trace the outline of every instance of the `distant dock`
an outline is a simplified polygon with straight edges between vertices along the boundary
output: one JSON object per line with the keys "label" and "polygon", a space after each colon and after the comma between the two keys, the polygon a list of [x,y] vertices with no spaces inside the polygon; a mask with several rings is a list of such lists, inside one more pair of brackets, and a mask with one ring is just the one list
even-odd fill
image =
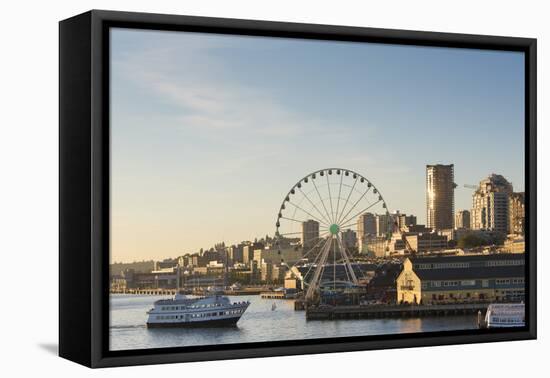
{"label": "distant dock", "polygon": [[485,314],[489,303],[477,303],[475,304],[456,304],[434,305],[419,305],[413,306],[391,305],[351,306],[331,306],[309,307],[306,310],[306,320],[326,320],[349,319],[388,318],[412,318],[434,316],[463,315],[476,315],[480,311]]}
{"label": "distant dock", "polygon": [[[191,295],[204,295],[205,290],[178,289],[160,289],[136,289],[114,290],[110,290],[110,294],[121,294],[144,295],[169,296],[174,296],[179,292]],[[221,292],[225,295],[235,296],[252,295],[258,295],[264,290],[260,288],[242,288],[244,289],[232,290],[225,290]]]}
{"label": "distant dock", "polygon": [[294,293],[290,293],[282,290],[278,291],[261,291],[260,295],[262,299],[295,299],[297,295],[294,291]]}
{"label": "distant dock", "polygon": [[286,299],[285,292],[281,291],[264,291],[260,293],[261,298],[266,299]]}
{"label": "distant dock", "polygon": [[158,288],[160,289],[136,289],[114,290],[110,290],[110,294],[122,294],[143,295],[154,295],[165,296],[174,295],[179,291],[175,289],[162,289]]}

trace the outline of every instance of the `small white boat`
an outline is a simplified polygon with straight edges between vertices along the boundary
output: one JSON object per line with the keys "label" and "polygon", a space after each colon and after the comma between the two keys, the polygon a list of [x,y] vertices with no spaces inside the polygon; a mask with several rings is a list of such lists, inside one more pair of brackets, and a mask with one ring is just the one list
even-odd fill
{"label": "small white boat", "polygon": [[485,318],[485,323],[487,328],[498,328],[521,327],[525,326],[525,303],[500,303],[498,304],[489,304]]}

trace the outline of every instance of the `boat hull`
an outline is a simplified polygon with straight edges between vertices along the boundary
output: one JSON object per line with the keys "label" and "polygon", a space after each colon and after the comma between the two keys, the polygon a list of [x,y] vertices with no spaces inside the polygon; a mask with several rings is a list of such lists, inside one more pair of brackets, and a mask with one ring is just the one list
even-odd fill
{"label": "boat hull", "polygon": [[157,322],[147,323],[147,328],[199,328],[222,327],[236,327],[240,317],[234,317],[221,319],[199,321],[181,322]]}
{"label": "boat hull", "polygon": [[525,327],[525,323],[517,323],[513,324],[503,323],[496,323],[492,322],[494,323],[489,323],[487,326],[487,328],[493,329],[498,328],[510,328]]}

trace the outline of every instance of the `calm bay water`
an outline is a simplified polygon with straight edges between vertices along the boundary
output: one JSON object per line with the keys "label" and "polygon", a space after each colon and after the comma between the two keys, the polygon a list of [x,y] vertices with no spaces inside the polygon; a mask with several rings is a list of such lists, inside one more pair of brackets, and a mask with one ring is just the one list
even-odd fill
{"label": "calm bay water", "polygon": [[[304,311],[294,311],[294,302],[290,300],[282,300],[262,299],[258,296],[229,296],[232,301],[249,300],[251,304],[238,323],[237,328],[196,328],[146,329],[146,312],[153,307],[153,302],[161,298],[157,296],[119,295],[111,295],[110,350],[117,350],[187,346],[255,342],[371,335],[466,329],[477,329],[477,316],[456,316],[404,319],[378,319],[319,321],[306,321]],[[277,307],[275,311],[270,310],[274,301]]]}

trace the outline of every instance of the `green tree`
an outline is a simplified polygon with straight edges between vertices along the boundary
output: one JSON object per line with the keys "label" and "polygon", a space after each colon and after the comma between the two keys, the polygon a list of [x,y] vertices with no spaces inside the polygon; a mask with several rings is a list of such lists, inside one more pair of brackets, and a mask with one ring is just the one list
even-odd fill
{"label": "green tree", "polygon": [[470,248],[477,247],[485,245],[487,245],[487,240],[486,240],[480,236],[473,234],[467,234],[459,239],[456,245],[460,248]]}

